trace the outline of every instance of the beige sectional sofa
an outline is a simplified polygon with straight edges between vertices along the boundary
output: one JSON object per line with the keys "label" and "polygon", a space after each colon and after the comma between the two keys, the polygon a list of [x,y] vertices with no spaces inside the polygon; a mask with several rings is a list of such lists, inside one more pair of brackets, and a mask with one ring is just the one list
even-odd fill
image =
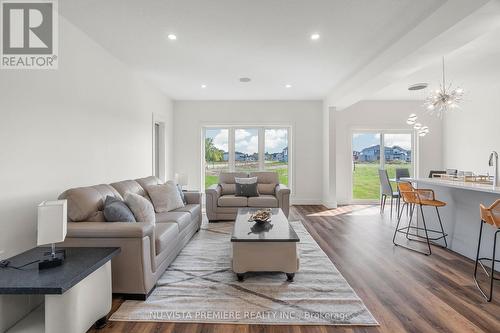
{"label": "beige sectional sofa", "polygon": [[[222,172],[219,176],[218,184],[213,185],[206,190],[206,213],[209,221],[230,220],[235,220],[238,208],[245,207],[274,208],[281,208],[287,218],[289,214],[289,204],[290,190],[284,185],[279,183],[279,178],[277,172],[260,172],[246,173],[236,172],[228,173]],[[257,177],[257,186],[259,193],[259,197],[241,197],[235,195],[235,177],[241,178],[250,177]]]}
{"label": "beige sectional sofa", "polygon": [[61,194],[59,198],[68,200],[68,220],[67,237],[62,246],[77,247],[121,247],[121,253],[112,260],[112,283],[113,293],[125,294],[127,298],[144,299],[151,293],[158,279],[181,250],[200,228],[202,220],[201,205],[201,193],[193,192],[185,192],[187,206],[171,211],[156,214],[156,224],[141,222],[105,222],[103,212],[103,205],[107,195],[122,199],[126,192],[130,192],[138,194],[150,200],[145,188],[150,185],[162,184],[156,176],[134,180],[127,180],[110,184],[104,184],[70,189]]}

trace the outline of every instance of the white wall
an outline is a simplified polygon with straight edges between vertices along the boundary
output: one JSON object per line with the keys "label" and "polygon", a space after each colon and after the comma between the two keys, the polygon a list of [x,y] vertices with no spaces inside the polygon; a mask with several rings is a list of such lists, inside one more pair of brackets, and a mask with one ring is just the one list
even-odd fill
{"label": "white wall", "polygon": [[499,66],[495,67],[491,67],[491,76],[494,80],[482,77],[476,81],[475,89],[471,89],[467,91],[466,99],[462,104],[460,109],[446,115],[444,122],[444,167],[451,168],[467,171],[471,171],[484,174],[488,172],[493,175],[493,168],[488,167],[488,158],[491,151],[494,150],[500,153],[500,100],[498,97],[500,89],[500,83],[497,78],[500,73]]}
{"label": "white wall", "polygon": [[322,101],[175,101],[174,106],[175,142],[175,171],[188,173],[189,179],[189,188],[201,189],[201,129],[204,124],[279,125],[277,124],[292,125],[292,133],[293,185],[292,200],[296,203],[320,203],[322,199]]}
{"label": "white wall", "polygon": [[346,109],[335,112],[336,177],[337,199],[339,204],[350,203],[350,184],[352,164],[351,139],[351,131],[356,129],[399,130],[412,128],[405,124],[409,114],[416,113],[422,123],[430,127],[430,132],[427,136],[418,139],[419,150],[418,165],[420,176],[427,177],[429,171],[433,169],[441,169],[443,165],[442,156],[442,122],[439,118],[425,114],[420,102],[414,101],[362,101]]}
{"label": "white wall", "polygon": [[[0,260],[36,246],[36,205],[43,200],[54,199],[63,191],[71,187],[97,184],[145,176],[152,174],[152,117],[166,121],[168,137],[172,135],[173,114],[171,101],[164,95],[141,80],[124,65],[60,16],[60,56],[59,69],[53,71],[41,70],[35,71],[5,70],[0,72]],[[0,331],[4,331],[26,312],[41,301],[39,297],[5,296],[0,298]],[[172,176],[172,151],[171,143],[166,147],[168,159],[166,174]]]}

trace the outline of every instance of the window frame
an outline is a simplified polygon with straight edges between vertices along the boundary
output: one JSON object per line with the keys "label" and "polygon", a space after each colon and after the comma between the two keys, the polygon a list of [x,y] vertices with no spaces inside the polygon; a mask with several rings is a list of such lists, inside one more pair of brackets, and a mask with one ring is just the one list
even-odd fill
{"label": "window frame", "polygon": [[294,182],[294,176],[293,169],[294,165],[293,140],[293,125],[280,123],[263,125],[234,123],[230,124],[202,124],[201,129],[201,172],[201,187],[204,192],[205,188],[205,152],[204,141],[206,137],[206,129],[228,129],[228,162],[229,172],[235,172],[235,129],[258,129],[258,144],[259,166],[258,171],[265,171],[265,129],[287,129],[288,161],[288,183],[286,186],[292,190]]}

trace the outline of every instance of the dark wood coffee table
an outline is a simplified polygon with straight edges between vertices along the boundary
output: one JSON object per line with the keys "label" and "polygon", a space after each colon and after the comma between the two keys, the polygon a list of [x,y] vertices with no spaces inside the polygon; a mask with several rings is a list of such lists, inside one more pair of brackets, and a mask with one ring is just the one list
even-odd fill
{"label": "dark wood coffee table", "polygon": [[272,217],[270,222],[261,223],[248,221],[251,215],[260,208],[239,208],[231,239],[232,245],[232,269],[237,275],[239,281],[243,281],[245,272],[282,272],[286,273],[288,281],[293,281],[294,276],[299,268],[299,257],[297,249],[297,244],[300,240],[296,233],[293,229],[283,212],[280,208],[271,208]]}

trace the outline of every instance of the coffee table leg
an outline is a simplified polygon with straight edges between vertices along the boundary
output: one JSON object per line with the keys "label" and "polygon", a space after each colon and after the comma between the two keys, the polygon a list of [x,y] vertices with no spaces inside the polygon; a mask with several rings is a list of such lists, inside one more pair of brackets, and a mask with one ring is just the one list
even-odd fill
{"label": "coffee table leg", "polygon": [[244,273],[236,273],[238,281],[240,282],[244,281]]}
{"label": "coffee table leg", "polygon": [[286,273],[287,279],[287,281],[292,282],[294,279],[295,273]]}

